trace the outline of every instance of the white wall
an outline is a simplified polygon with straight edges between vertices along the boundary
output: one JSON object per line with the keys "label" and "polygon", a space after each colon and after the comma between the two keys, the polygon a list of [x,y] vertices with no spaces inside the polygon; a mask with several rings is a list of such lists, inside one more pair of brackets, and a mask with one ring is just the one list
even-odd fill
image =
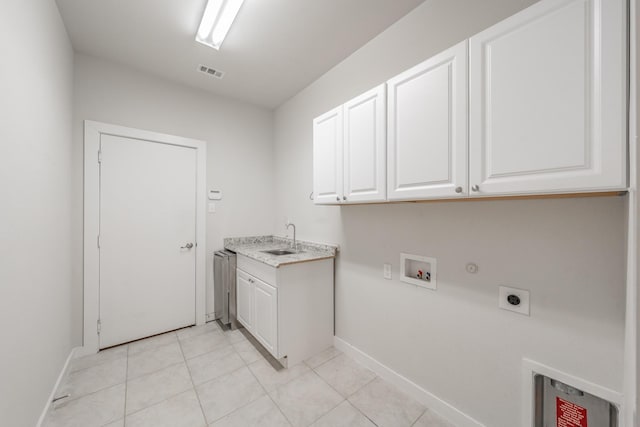
{"label": "white wall", "polygon": [[[623,391],[623,367],[625,289],[625,201],[623,197],[551,200],[459,202],[332,207],[317,207],[307,198],[312,189],[312,118],[529,5],[533,0],[494,0],[479,2],[460,0],[428,0],[276,110],[274,135],[276,154],[276,232],[284,234],[283,220],[289,216],[296,224],[299,238],[341,244],[336,273],[336,335],[489,427],[520,425],[522,357],[526,357],[619,392]],[[398,281],[400,251],[438,258],[438,291],[421,290]],[[497,291],[500,284],[531,290],[531,318],[497,309]],[[385,262],[392,263],[394,280],[383,280],[382,267]],[[466,262],[477,262],[480,271],[474,275],[465,272]]]}
{"label": "white wall", "polygon": [[[223,247],[223,237],[259,234],[269,234],[273,232],[274,193],[272,127],[272,111],[208,94],[110,62],[76,53],[75,62],[75,99],[73,123],[74,157],[74,259],[76,267],[74,271],[74,338],[80,341],[82,334],[82,198],[83,120],[87,119],[208,141],[207,189],[223,190],[223,199],[216,203],[216,213],[207,215],[207,284],[212,282],[212,253]],[[214,79],[211,84],[219,84]]]}
{"label": "white wall", "polygon": [[73,52],[54,1],[36,1],[9,0],[0,3],[0,48],[1,56],[0,77],[0,343],[0,424],[4,426],[30,427],[36,424],[62,367],[72,348],[70,215],[71,209],[71,136]]}
{"label": "white wall", "polygon": [[638,326],[638,308],[640,304],[640,292],[638,292],[639,278],[640,252],[638,247],[640,240],[640,227],[638,227],[638,220],[640,216],[640,203],[638,199],[638,189],[640,185],[640,177],[638,173],[638,165],[640,165],[640,150],[638,150],[638,125],[640,121],[640,110],[638,110],[638,99],[640,95],[640,69],[639,65],[640,51],[640,34],[638,26],[640,22],[639,0],[632,0],[630,4],[631,25],[630,30],[631,41],[630,58],[631,71],[630,76],[630,128],[629,136],[630,142],[630,180],[628,226],[629,239],[627,259],[628,263],[626,327],[625,378],[625,401],[627,405],[625,416],[629,424],[635,426],[638,420],[637,411],[640,406],[640,396],[637,392],[640,388],[640,367],[638,357],[640,353],[640,330]]}

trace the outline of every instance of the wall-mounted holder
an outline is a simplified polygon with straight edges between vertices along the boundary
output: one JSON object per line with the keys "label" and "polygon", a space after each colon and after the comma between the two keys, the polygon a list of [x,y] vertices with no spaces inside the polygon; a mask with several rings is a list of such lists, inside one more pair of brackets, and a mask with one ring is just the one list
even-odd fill
{"label": "wall-mounted holder", "polygon": [[220,190],[209,190],[208,195],[208,199],[211,200],[221,200],[222,198],[222,191]]}
{"label": "wall-mounted holder", "polygon": [[421,256],[401,253],[401,257],[400,268],[401,266],[400,277],[401,281],[433,290],[437,289],[436,260],[435,258]]}

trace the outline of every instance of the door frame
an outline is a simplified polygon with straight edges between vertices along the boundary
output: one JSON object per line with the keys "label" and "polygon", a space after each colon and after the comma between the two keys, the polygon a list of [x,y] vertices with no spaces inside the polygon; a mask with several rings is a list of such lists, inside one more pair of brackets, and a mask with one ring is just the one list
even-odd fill
{"label": "door frame", "polygon": [[206,308],[205,285],[206,275],[206,142],[198,140],[93,121],[84,120],[84,230],[83,243],[84,251],[83,272],[84,286],[83,345],[78,355],[94,354],[99,351],[98,321],[99,317],[99,281],[100,277],[98,239],[100,220],[100,178],[98,156],[101,138],[103,134],[150,141],[192,148],[196,149],[196,261],[195,324],[200,325],[205,323]]}

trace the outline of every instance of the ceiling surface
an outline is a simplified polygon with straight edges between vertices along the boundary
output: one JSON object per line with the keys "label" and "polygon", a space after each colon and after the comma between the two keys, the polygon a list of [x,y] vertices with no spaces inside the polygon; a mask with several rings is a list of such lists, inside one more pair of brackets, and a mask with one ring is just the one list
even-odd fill
{"label": "ceiling surface", "polygon": [[[216,51],[195,41],[195,35],[207,0],[57,0],[58,6],[75,50],[131,66],[137,69],[203,90],[270,108],[276,107],[297,93],[425,0],[246,0],[220,50]],[[199,63],[226,72],[224,78],[220,80],[198,72]]]}

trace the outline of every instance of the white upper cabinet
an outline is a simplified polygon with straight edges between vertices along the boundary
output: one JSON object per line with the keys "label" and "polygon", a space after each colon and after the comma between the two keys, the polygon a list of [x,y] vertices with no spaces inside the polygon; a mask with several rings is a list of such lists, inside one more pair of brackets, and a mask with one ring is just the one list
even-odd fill
{"label": "white upper cabinet", "polygon": [[448,198],[463,197],[468,194],[467,179],[467,42],[465,41],[408,70],[388,81],[388,121],[387,150],[388,168],[387,172],[388,190],[388,200],[410,200],[432,198]]}
{"label": "white upper cabinet", "polygon": [[344,187],[343,202],[356,202],[381,201],[386,199],[386,110],[385,85],[383,84],[365,93],[346,103],[343,108],[344,114]]}
{"label": "white upper cabinet", "polygon": [[342,105],[320,116],[313,121],[313,184],[314,200],[316,204],[336,203],[341,201],[343,196],[343,132]]}
{"label": "white upper cabinet", "polygon": [[619,189],[626,188],[626,2],[622,0],[543,0],[471,38],[469,43],[470,79],[470,177],[471,195],[564,193]]}
{"label": "white upper cabinet", "polygon": [[314,120],[313,144],[314,180],[314,200],[316,204],[358,203],[386,200],[386,112],[385,85],[383,84],[361,95],[341,106],[322,115]]}

